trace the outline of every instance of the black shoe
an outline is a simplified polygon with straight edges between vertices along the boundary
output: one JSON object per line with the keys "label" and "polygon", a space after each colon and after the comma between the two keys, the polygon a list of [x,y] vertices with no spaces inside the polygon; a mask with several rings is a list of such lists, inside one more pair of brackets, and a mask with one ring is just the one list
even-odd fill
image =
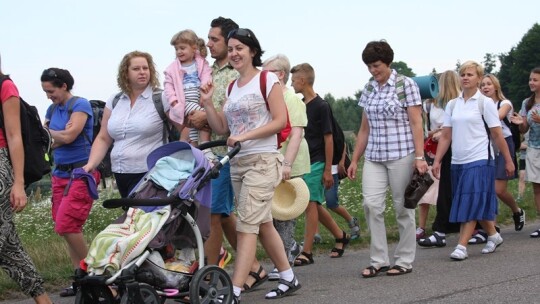
{"label": "black shoe", "polygon": [[75,296],[77,292],[77,288],[72,286],[66,288],[59,293],[60,297],[68,297]]}
{"label": "black shoe", "polygon": [[435,241],[431,241],[431,236],[427,238],[423,238],[419,240],[417,242],[419,246],[424,247],[445,247],[446,245],[446,241],[444,236],[440,236],[439,234],[433,232],[432,236],[434,237]]}
{"label": "black shoe", "polygon": [[523,209],[520,209],[520,212],[518,212],[513,214],[513,218],[515,226],[515,230],[517,231],[521,231],[523,229],[525,222],[525,213]]}

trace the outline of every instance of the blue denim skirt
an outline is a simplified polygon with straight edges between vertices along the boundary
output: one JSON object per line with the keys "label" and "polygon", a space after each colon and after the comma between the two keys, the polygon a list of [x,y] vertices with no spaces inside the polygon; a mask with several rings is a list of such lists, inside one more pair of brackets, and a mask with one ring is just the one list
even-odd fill
{"label": "blue denim skirt", "polygon": [[495,164],[494,160],[480,160],[465,164],[451,164],[452,188],[453,197],[450,215],[450,222],[457,222],[461,223],[476,220],[495,220],[498,211],[498,207],[495,189]]}

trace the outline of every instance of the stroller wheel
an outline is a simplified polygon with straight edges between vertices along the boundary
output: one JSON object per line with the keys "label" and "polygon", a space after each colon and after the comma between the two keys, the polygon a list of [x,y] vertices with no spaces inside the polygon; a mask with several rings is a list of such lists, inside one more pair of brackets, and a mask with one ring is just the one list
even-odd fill
{"label": "stroller wheel", "polygon": [[[141,304],[160,304],[163,302],[157,293],[154,288],[147,284],[139,284],[139,291],[142,302]],[[122,296],[120,302],[120,304],[131,304],[130,300],[129,302],[127,291]]]}
{"label": "stroller wheel", "polygon": [[207,303],[232,303],[233,293],[232,282],[227,272],[224,270],[214,265],[208,265],[196,271],[190,283],[189,295],[192,304]]}
{"label": "stroller wheel", "polygon": [[75,299],[75,304],[91,304],[95,303],[106,304],[112,304],[116,303],[116,301],[110,290],[107,286],[98,286],[86,287],[82,286],[82,287],[78,289]]}

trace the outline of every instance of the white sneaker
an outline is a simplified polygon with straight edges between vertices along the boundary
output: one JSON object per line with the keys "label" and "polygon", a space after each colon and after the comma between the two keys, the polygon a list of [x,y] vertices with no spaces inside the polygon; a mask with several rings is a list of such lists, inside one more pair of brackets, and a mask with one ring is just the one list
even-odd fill
{"label": "white sneaker", "polygon": [[268,280],[271,281],[278,281],[280,278],[279,273],[277,269],[278,268],[274,268],[268,275]]}
{"label": "white sneaker", "polygon": [[485,247],[482,250],[482,254],[486,254],[495,252],[496,248],[502,244],[503,243],[503,239],[499,233],[494,234],[496,235],[489,236]]}
{"label": "white sneaker", "polygon": [[450,258],[454,260],[460,261],[464,260],[468,258],[468,255],[466,247],[461,245],[457,245],[455,248],[455,250],[451,253]]}

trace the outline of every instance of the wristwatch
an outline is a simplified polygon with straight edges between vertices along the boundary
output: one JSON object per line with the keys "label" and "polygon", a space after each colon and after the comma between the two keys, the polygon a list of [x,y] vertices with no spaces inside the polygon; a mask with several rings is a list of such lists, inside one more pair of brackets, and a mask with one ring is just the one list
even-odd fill
{"label": "wristwatch", "polygon": [[289,167],[293,166],[292,165],[289,161],[285,160],[283,160],[283,165]]}
{"label": "wristwatch", "polygon": [[415,157],[415,160],[425,161],[425,157],[423,156],[419,157]]}

